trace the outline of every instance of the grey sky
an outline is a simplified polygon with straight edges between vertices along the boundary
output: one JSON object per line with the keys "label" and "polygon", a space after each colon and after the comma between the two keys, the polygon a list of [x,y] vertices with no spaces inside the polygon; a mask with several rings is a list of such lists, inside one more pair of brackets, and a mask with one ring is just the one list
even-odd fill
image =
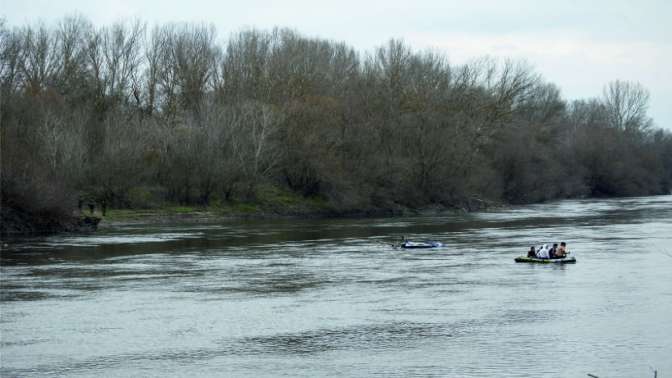
{"label": "grey sky", "polygon": [[215,24],[223,40],[232,32],[251,27],[267,29],[277,26],[294,28],[303,34],[346,42],[362,51],[368,51],[391,38],[401,38],[417,49],[431,49],[442,52],[455,64],[485,55],[524,59],[548,80],[560,86],[565,97],[570,99],[597,96],[607,82],[616,79],[638,81],[651,91],[650,114],[658,126],[672,130],[672,71],[668,67],[672,61],[672,1],[578,1],[570,0],[549,2],[526,0],[505,1],[483,0],[461,1],[356,1],[352,0],[330,1],[301,0],[269,1],[257,0],[235,1],[192,0],[186,1],[138,0],[95,1],[91,0],[0,0],[0,16],[5,17],[10,25],[21,25],[42,20],[48,23],[69,14],[78,13],[100,25],[131,17],[137,17],[150,23],[181,22],[203,22]]}

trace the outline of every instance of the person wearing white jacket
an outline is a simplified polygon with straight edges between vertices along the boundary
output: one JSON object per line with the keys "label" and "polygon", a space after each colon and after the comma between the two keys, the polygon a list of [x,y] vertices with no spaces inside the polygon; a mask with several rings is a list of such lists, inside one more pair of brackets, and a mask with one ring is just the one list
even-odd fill
{"label": "person wearing white jacket", "polygon": [[550,258],[548,244],[545,244],[543,245],[537,249],[536,254],[537,258],[546,259]]}

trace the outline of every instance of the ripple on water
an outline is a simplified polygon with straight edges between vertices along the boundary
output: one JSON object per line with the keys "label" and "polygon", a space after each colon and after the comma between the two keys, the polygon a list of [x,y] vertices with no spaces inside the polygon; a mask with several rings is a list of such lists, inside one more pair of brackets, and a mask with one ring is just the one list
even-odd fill
{"label": "ripple on water", "polygon": [[426,342],[432,338],[448,338],[461,332],[459,328],[445,324],[402,322],[390,322],[381,324],[369,324],[330,329],[320,329],[301,332],[250,337],[232,341],[228,340],[222,341],[222,345],[231,353],[236,355],[281,354],[293,355],[298,354],[313,354],[336,350],[394,350],[412,348],[419,342]]}
{"label": "ripple on water", "polygon": [[134,244],[153,243],[184,239],[194,239],[202,236],[202,232],[196,232],[192,233],[161,233],[149,235],[119,235],[97,236],[83,236],[59,238],[50,238],[41,244],[53,247],[65,246],[82,247],[93,247],[103,245],[126,244]]}

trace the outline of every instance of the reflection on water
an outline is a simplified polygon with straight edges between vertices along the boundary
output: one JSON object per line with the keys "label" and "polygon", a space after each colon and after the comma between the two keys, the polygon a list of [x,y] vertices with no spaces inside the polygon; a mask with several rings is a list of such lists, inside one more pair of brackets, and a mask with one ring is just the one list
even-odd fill
{"label": "reflection on water", "polygon": [[191,239],[201,237],[203,233],[156,233],[149,235],[116,235],[94,236],[85,236],[60,238],[56,237],[48,239],[44,244],[52,247],[65,246],[96,246],[110,244],[133,244],[159,242],[184,239]]}
{"label": "reflection on water", "polygon": [[[8,240],[2,252],[0,371],[1,376],[146,376],[371,376],[584,376],[588,373],[612,377],[650,376],[650,366],[672,375],[672,323],[668,319],[672,306],[672,196],[595,201],[566,201],[480,213],[412,218],[254,221],[201,225],[123,225],[91,235]],[[579,262],[571,266],[544,266],[512,263],[533,243],[566,240]],[[390,247],[402,237],[438,240],[447,245],[442,249],[405,251]]]}

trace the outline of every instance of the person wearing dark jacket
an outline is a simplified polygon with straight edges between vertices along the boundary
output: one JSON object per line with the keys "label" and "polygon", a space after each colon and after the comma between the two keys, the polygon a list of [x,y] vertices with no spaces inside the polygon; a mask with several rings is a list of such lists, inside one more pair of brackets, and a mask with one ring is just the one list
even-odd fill
{"label": "person wearing dark jacket", "polygon": [[536,258],[535,246],[531,246],[529,251],[528,252],[527,257],[532,258]]}
{"label": "person wearing dark jacket", "polygon": [[554,243],[552,247],[549,251],[549,257],[552,258],[557,258],[556,252],[558,248],[558,244],[556,243]]}

